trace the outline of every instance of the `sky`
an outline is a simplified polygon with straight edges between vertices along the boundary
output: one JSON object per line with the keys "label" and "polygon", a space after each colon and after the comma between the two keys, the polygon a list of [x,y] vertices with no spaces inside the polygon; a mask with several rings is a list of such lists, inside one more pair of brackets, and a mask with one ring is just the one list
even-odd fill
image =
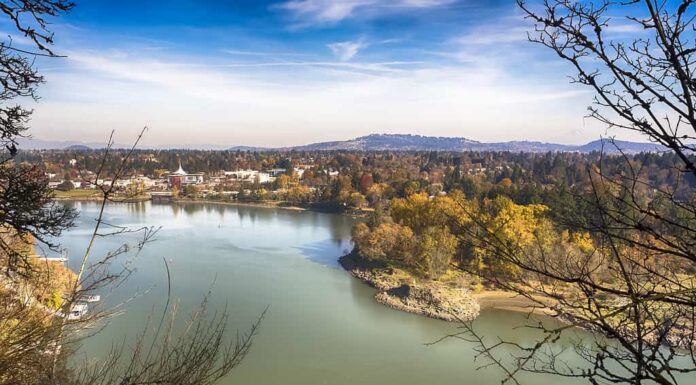
{"label": "sky", "polygon": [[[584,143],[607,134],[634,139],[611,131],[584,117],[593,95],[588,90],[568,83],[572,69],[545,48],[528,42],[525,34],[531,27],[512,0],[233,0],[158,0],[138,1],[76,0],[77,7],[67,15],[52,21],[56,52],[66,57],[38,60],[37,66],[47,81],[39,90],[40,100],[35,105],[30,134],[37,139],[104,142],[113,129],[119,142],[129,143],[144,125],[148,128],[143,144],[163,146],[207,144],[227,145],[286,146],[333,140],[343,140],[373,133],[404,133],[439,136],[459,136],[481,141],[534,140],[574,144]],[[0,23],[6,37],[12,27]],[[15,44],[23,44],[21,37],[11,35]]]}

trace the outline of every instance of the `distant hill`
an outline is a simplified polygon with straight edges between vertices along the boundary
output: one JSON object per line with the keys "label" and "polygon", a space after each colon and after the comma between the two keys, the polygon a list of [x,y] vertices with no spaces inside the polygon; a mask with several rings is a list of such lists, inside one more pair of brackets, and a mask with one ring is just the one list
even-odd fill
{"label": "distant hill", "polygon": [[239,145],[241,146],[237,146],[226,148],[226,150],[231,151],[245,151],[243,152],[250,151],[266,151],[271,150],[270,148],[249,146]]}
{"label": "distant hill", "polygon": [[[515,141],[492,143],[486,143],[460,137],[434,137],[415,135],[387,134],[373,134],[350,140],[325,142],[287,148],[298,150],[351,150],[374,151],[388,150],[403,151],[500,151],[523,152],[585,152],[600,151],[604,145],[604,152],[617,152],[617,148],[607,139],[601,139],[582,145],[566,145],[533,141]],[[622,151],[629,153],[662,151],[666,149],[656,144],[622,141],[615,141]]]}
{"label": "distant hill", "polygon": [[70,145],[66,147],[65,146],[65,150],[76,151],[88,151],[92,150],[92,148],[86,145],[78,144],[73,144],[75,145]]}
{"label": "distant hill", "polygon": [[605,152],[617,152],[617,147],[623,151],[631,153],[642,152],[654,152],[665,151],[666,147],[653,143],[646,143],[632,142],[616,140],[612,143],[605,139],[600,139],[577,147],[577,151],[582,152],[602,151],[603,148]]}
{"label": "distant hill", "polygon": [[18,147],[21,149],[35,149],[39,150],[50,149],[58,149],[81,150],[103,148],[105,147],[105,143],[88,143],[76,141],[54,141],[31,138],[18,138]]}
{"label": "distant hill", "polygon": [[[19,149],[47,150],[51,149],[56,150],[66,150],[77,151],[101,149],[106,147],[106,142],[90,142],[68,141],[56,141],[44,140],[33,138],[18,138],[18,145]],[[211,144],[199,144],[197,145],[185,145],[159,146],[139,145],[138,149],[189,149],[212,150],[224,150],[228,149],[229,145]],[[119,149],[131,148],[132,144],[126,144],[116,143],[111,147]]]}
{"label": "distant hill", "polygon": [[[617,148],[607,139],[602,139],[581,145],[568,145],[531,141],[514,141],[491,143],[481,142],[461,137],[438,137],[402,134],[372,134],[348,140],[323,142],[291,147],[271,148],[248,146],[208,145],[159,146],[155,148],[214,150],[249,151],[293,150],[318,151],[345,150],[370,151],[499,151],[522,152],[581,152],[585,153],[603,150],[608,153],[617,153]],[[74,151],[105,148],[103,143],[87,143],[68,141],[46,141],[35,139],[21,139],[19,147],[23,149],[66,149]],[[664,151],[665,148],[656,144],[624,141],[618,140],[614,142],[626,153],[651,152]],[[116,148],[125,148],[130,146],[115,145]],[[140,148],[154,148],[140,145]]]}
{"label": "distant hill", "polygon": [[458,151],[463,149],[474,148],[482,144],[465,138],[449,137],[435,137],[416,135],[384,134],[373,134],[346,141],[337,141],[311,144],[307,145],[294,147],[294,149],[301,150],[399,150],[403,151],[414,150],[427,150]]}

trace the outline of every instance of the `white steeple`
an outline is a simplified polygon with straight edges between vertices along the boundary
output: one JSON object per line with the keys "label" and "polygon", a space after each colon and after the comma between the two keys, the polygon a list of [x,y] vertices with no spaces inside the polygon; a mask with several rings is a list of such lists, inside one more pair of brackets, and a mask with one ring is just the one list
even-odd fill
{"label": "white steeple", "polygon": [[174,174],[179,175],[185,175],[187,174],[183,169],[181,165],[181,162],[179,162],[179,166],[178,170],[174,172]]}

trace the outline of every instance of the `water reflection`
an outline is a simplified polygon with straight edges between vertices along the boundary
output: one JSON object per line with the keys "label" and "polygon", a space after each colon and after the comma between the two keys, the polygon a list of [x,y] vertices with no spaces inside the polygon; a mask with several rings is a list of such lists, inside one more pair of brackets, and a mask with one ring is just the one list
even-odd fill
{"label": "water reflection", "polygon": [[339,268],[338,258],[342,255],[348,254],[354,245],[348,240],[331,237],[333,238],[325,240],[303,245],[297,248],[300,252],[310,260],[325,266]]}

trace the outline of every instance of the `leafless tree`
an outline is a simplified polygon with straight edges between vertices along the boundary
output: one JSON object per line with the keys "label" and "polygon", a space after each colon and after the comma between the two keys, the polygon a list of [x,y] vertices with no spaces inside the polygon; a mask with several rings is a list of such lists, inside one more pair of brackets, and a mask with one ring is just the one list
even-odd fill
{"label": "leafless tree", "polygon": [[[68,366],[68,358],[77,350],[79,342],[97,332],[102,321],[121,309],[92,307],[87,316],[78,318],[69,316],[75,305],[97,291],[105,293],[124,282],[131,272],[128,266],[114,266],[117,257],[129,253],[133,259],[157,232],[156,228],[131,229],[115,226],[104,221],[104,209],[114,196],[116,181],[128,174],[127,165],[144,131],[140,133],[132,148],[122,158],[118,168],[109,175],[113,183],[106,185],[97,183],[106,171],[105,164],[112,163],[113,133],[104,151],[102,165],[92,182],[102,194],[101,210],[77,272],[69,272],[34,254],[31,249],[38,244],[56,252],[59,245],[53,240],[72,225],[76,212],[54,201],[41,165],[16,163],[18,138],[25,136],[32,111],[11,103],[15,98],[29,97],[37,100],[36,89],[44,80],[33,65],[37,56],[56,57],[52,49],[53,33],[48,29],[51,19],[73,9],[73,2],[66,0],[2,0],[0,4],[0,15],[6,17],[21,36],[33,43],[33,49],[17,48],[10,37],[0,43],[0,144],[4,149],[0,154],[0,263],[5,273],[0,277],[0,384],[112,384],[116,385],[165,384],[205,385],[214,383],[235,368],[248,352],[263,315],[253,324],[248,332],[231,338],[228,334],[228,314],[226,309],[209,313],[206,300],[190,318],[182,332],[173,328],[178,312],[169,297],[159,324],[154,328],[147,324],[132,349],[118,344],[100,365]],[[135,244],[124,245],[102,256],[93,256],[93,246],[100,238],[138,232],[141,236]]]}
{"label": "leafless tree", "polygon": [[[635,131],[677,155],[679,162],[672,165],[681,177],[671,185],[655,185],[640,163],[625,155],[623,173],[606,173],[601,162],[587,170],[592,182],[590,190],[573,190],[552,214],[555,229],[590,234],[593,244],[589,250],[546,239],[540,228],[534,247],[523,247],[500,238],[495,228],[485,225],[478,214],[472,213],[474,226],[462,229],[463,238],[514,268],[518,273],[504,276],[483,275],[488,282],[527,298],[533,314],[543,313],[562,320],[562,324],[538,321],[528,325],[539,330],[539,339],[530,344],[482,338],[473,323],[464,323],[462,332],[451,336],[469,340],[477,346],[478,357],[503,368],[506,374],[503,382],[518,382],[521,371],[587,379],[589,383],[664,384],[690,384],[696,377],[695,335],[696,314],[696,196],[692,183],[696,177],[696,105],[694,101],[696,86],[696,46],[694,0],[676,2],[647,0],[603,1],[549,0],[537,2],[517,1],[534,28],[529,34],[530,41],[545,46],[570,65],[574,71],[573,82],[591,88],[595,94],[595,104],[589,108],[589,116],[612,128]],[[595,333],[570,343],[573,353],[584,362],[569,361],[558,339],[569,339],[578,327]],[[620,25],[638,27],[622,29],[634,32],[630,37],[614,34],[612,29]]]}
{"label": "leafless tree", "polygon": [[[143,130],[111,178],[112,184],[99,186],[103,195],[95,224],[77,271],[59,276],[60,269],[52,268],[50,263],[39,256],[27,275],[13,275],[2,280],[4,287],[0,292],[0,373],[0,384],[147,384],[183,384],[200,385],[213,384],[237,366],[247,354],[265,311],[246,333],[230,338],[228,334],[228,313],[226,309],[209,311],[207,297],[187,321],[183,331],[174,328],[179,311],[172,303],[168,265],[164,265],[169,284],[168,297],[158,326],[147,322],[131,348],[124,343],[114,345],[111,352],[96,364],[91,361],[77,367],[68,365],[68,360],[79,348],[79,344],[86,338],[91,338],[100,331],[104,321],[124,310],[125,302],[109,307],[91,306],[88,314],[77,318],[68,316],[77,304],[84,302],[87,296],[101,292],[107,299],[110,291],[127,280],[131,272],[129,262],[116,264],[117,258],[127,254],[132,261],[156,235],[158,227],[146,227],[134,229],[117,226],[104,221],[104,211],[119,179],[126,171],[126,165],[145,130]],[[93,247],[100,238],[118,236],[124,234],[140,234],[136,243],[124,244],[104,255],[94,256]],[[58,308],[48,307],[41,299],[50,296],[56,282],[61,283],[61,300]],[[113,142],[112,137],[104,150],[103,163],[115,161],[109,158]],[[7,241],[11,246],[24,245],[25,241],[14,237],[14,243]],[[95,181],[102,177],[100,170],[95,176]]]}
{"label": "leafless tree", "polygon": [[31,242],[39,242],[52,248],[58,247],[50,240],[70,225],[74,217],[74,212],[61,205],[52,202],[47,179],[39,165],[16,164],[14,158],[17,152],[18,138],[26,136],[27,124],[33,112],[12,101],[23,97],[38,99],[36,89],[44,80],[33,65],[37,56],[57,57],[51,49],[53,42],[53,34],[48,29],[51,18],[58,16],[70,10],[73,6],[72,2],[64,0],[15,0],[0,2],[0,14],[8,19],[20,35],[33,43],[33,48],[24,49],[16,47],[10,34],[0,42],[0,148],[4,149],[0,156],[0,233],[5,236],[0,238],[0,251],[7,256],[8,262],[5,267],[6,273],[24,273],[30,266],[24,254],[16,252],[16,247],[12,247],[3,240],[12,239],[12,233],[31,234]]}

